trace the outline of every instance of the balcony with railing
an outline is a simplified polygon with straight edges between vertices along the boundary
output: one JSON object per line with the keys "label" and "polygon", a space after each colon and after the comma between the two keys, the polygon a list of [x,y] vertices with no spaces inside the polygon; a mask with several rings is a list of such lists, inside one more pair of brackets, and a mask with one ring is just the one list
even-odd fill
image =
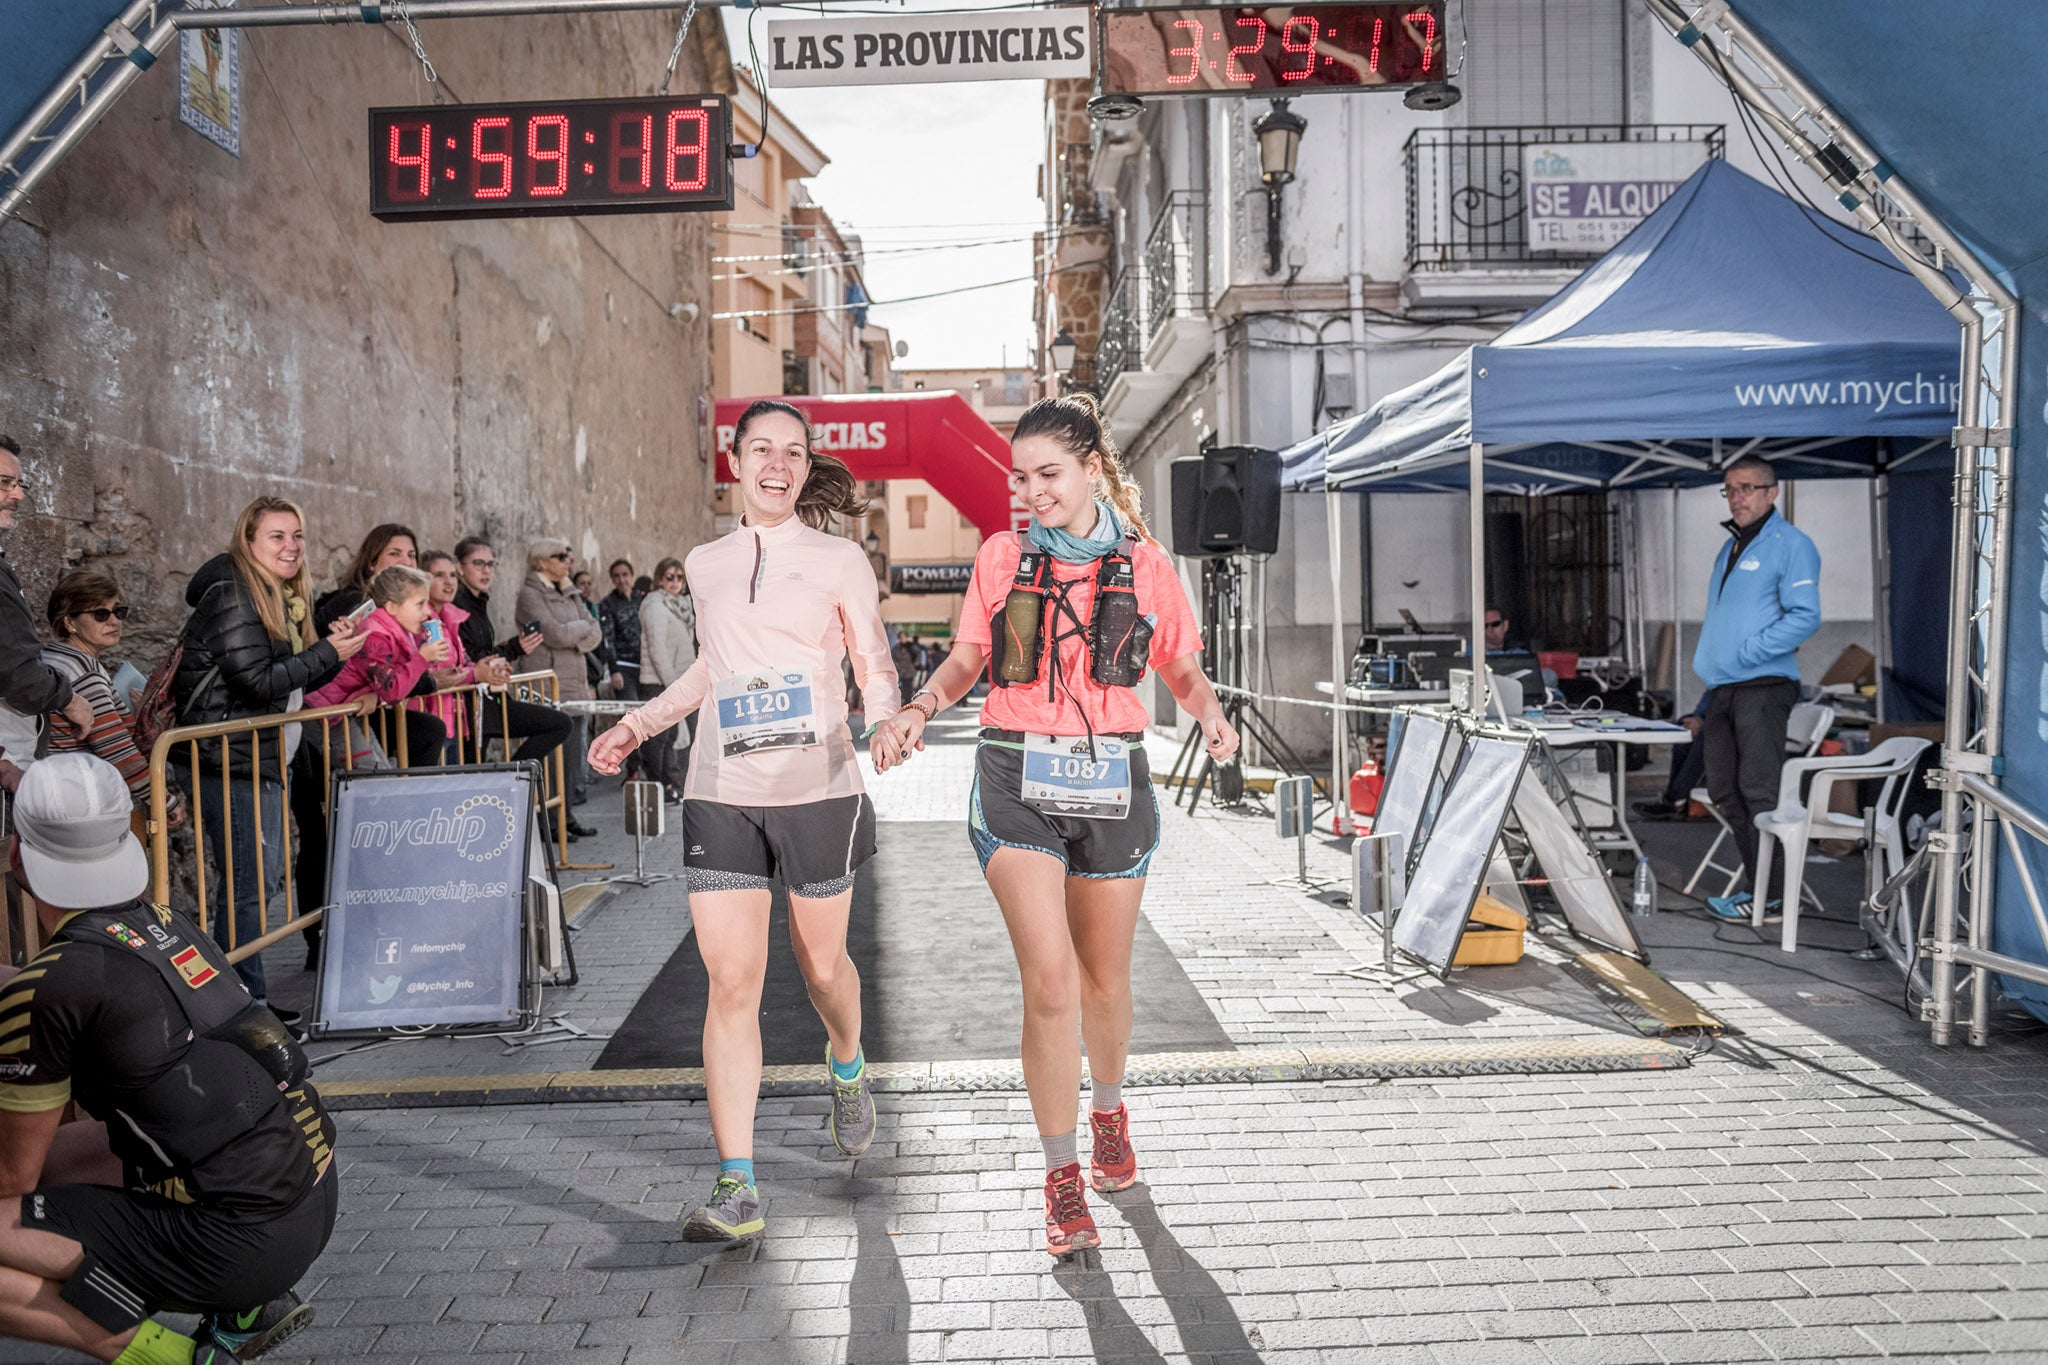
{"label": "balcony with railing", "polygon": [[1100,193],[1092,186],[1090,178],[1091,144],[1085,141],[1063,144],[1059,155],[1057,181],[1059,225],[1070,227],[1091,227],[1100,225],[1103,221]]}
{"label": "balcony with railing", "polygon": [[1104,305],[1102,329],[1095,356],[1095,384],[1097,392],[1108,395],[1119,378],[1139,369],[1142,364],[1139,303],[1142,273],[1126,269],[1111,283]]}
{"label": "balcony with railing", "polygon": [[1205,307],[1206,257],[1204,240],[1206,196],[1197,191],[1177,191],[1168,195],[1166,203],[1154,222],[1146,247],[1148,331],[1155,333],[1174,315],[1200,315]]}
{"label": "balcony with railing", "polygon": [[1407,207],[1407,259],[1410,282],[1427,287],[1432,274],[1577,269],[1603,249],[1532,244],[1528,228],[1528,189],[1524,182],[1525,153],[1528,148],[1597,143],[1698,144],[1703,158],[1721,158],[1725,152],[1723,124],[1652,124],[1648,125],[1568,125],[1417,129],[1405,144]]}

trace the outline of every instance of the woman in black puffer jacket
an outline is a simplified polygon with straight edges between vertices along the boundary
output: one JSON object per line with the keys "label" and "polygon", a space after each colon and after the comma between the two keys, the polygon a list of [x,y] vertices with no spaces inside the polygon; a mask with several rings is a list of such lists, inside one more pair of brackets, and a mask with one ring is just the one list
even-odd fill
{"label": "woman in black puffer jacket", "polygon": [[[180,725],[196,725],[297,710],[305,693],[327,681],[364,643],[347,620],[337,622],[325,639],[318,639],[310,623],[302,515],[293,503],[264,496],[245,507],[224,560],[210,561],[187,591],[194,608],[182,638],[182,654],[173,687]],[[297,739],[296,726],[201,743],[196,800],[216,866],[224,869],[232,851],[232,914],[221,913],[221,899],[209,893],[211,930],[223,944],[253,940],[282,919],[284,911],[284,763]],[[260,953],[237,963],[238,973],[258,1003],[268,999]],[[194,774],[174,753],[175,773],[190,786]],[[220,779],[222,743],[231,780],[225,797]]]}

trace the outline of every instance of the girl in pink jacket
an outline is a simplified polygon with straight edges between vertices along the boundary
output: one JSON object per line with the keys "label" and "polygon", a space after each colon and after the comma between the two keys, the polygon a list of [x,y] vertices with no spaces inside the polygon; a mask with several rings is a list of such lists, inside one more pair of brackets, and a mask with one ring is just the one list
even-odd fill
{"label": "girl in pink jacket", "polygon": [[[425,641],[420,632],[432,613],[428,598],[430,577],[416,568],[396,564],[377,573],[368,590],[375,608],[356,629],[367,641],[330,682],[306,696],[308,707],[334,706],[372,695],[386,703],[399,703],[409,696],[429,667],[444,665],[452,655],[448,639]],[[424,764],[438,761],[447,730],[433,721],[431,733],[424,734],[429,752],[409,758]]]}

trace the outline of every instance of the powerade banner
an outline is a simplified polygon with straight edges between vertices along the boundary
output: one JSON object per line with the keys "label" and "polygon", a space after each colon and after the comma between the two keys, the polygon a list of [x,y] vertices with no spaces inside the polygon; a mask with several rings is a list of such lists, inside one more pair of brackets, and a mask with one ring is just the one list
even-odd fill
{"label": "powerade banner", "polygon": [[890,565],[890,588],[893,594],[965,593],[972,577],[973,562],[960,563],[898,563]]}
{"label": "powerade banner", "polygon": [[1025,10],[772,20],[766,25],[769,85],[774,88],[1085,77],[1091,74],[1089,9],[1071,7],[1044,11]]}
{"label": "powerade banner", "polygon": [[504,768],[441,774],[395,771],[337,774],[329,869],[329,898],[318,1000],[318,1024],[325,1031],[516,1022],[521,1013],[523,925],[528,832],[533,828],[533,785],[527,769]]}

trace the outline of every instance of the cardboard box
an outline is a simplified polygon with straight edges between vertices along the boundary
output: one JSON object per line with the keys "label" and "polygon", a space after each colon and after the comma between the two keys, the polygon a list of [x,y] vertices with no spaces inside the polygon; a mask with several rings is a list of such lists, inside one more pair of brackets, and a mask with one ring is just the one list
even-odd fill
{"label": "cardboard box", "polygon": [[1847,685],[1859,687],[1876,684],[1875,657],[1869,651],[1857,645],[1852,644],[1844,648],[1820,679],[1820,686]]}

